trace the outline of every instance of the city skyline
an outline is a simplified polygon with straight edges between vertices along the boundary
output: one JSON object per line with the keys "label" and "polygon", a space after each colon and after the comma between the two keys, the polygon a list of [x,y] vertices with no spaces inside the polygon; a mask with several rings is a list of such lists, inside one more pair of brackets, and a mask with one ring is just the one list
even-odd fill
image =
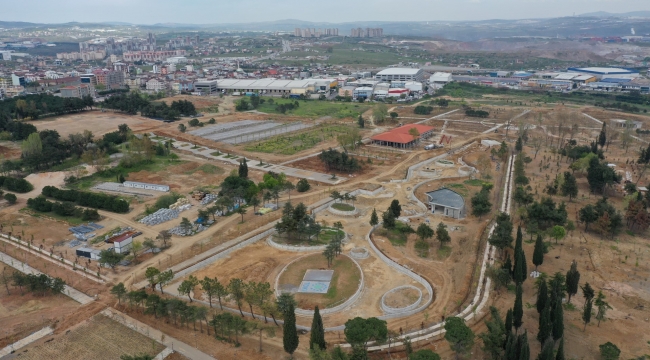
{"label": "city skyline", "polygon": [[296,0],[283,0],[270,6],[268,2],[260,0],[245,0],[235,3],[218,3],[206,0],[195,0],[181,3],[169,0],[116,0],[108,4],[99,1],[65,0],[54,2],[47,0],[28,0],[29,8],[40,10],[25,12],[25,2],[14,2],[3,4],[3,21],[22,21],[53,24],[71,22],[125,22],[144,25],[167,23],[202,24],[264,22],[291,19],[313,22],[334,23],[361,21],[472,21],[496,19],[523,19],[561,17],[602,11],[616,13],[650,10],[645,0],[543,0],[539,1],[525,0],[466,0],[452,2],[448,0],[413,0],[406,6],[395,6],[394,1],[378,0],[371,7],[358,3],[335,0],[325,3],[314,3],[308,7]]}

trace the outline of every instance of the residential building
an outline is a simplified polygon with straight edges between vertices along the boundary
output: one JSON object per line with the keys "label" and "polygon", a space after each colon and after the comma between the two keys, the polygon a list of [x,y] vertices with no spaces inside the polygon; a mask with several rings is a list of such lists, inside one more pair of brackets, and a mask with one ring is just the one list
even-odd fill
{"label": "residential building", "polygon": [[425,193],[427,194],[429,207],[432,213],[447,216],[458,219],[462,219],[466,217],[465,203],[463,197],[453,190],[446,188],[442,188],[437,190]]}
{"label": "residential building", "polygon": [[163,91],[168,89],[168,83],[154,78],[146,82],[146,88],[147,90],[158,91]]}
{"label": "residential building", "polygon": [[85,96],[89,96],[92,95],[92,90],[91,86],[85,84],[81,84],[77,86],[68,86],[60,88],[61,96],[65,98],[81,98]]}
{"label": "residential building", "polygon": [[127,62],[142,61],[148,61],[152,62],[157,61],[163,61],[170,57],[185,56],[186,52],[185,50],[166,50],[164,51],[145,51],[125,52],[123,55],[123,60]]}
{"label": "residential building", "polygon": [[92,72],[96,77],[98,84],[103,84],[106,89],[114,89],[122,87],[124,83],[124,75],[121,71],[108,70],[105,69],[101,70],[96,70]]}
{"label": "residential building", "polygon": [[193,86],[195,90],[193,91],[199,92],[205,95],[211,95],[215,93],[219,90],[218,85],[218,81],[216,80],[210,80],[208,81],[204,80],[202,81],[196,81]]}
{"label": "residential building", "polygon": [[23,76],[19,76],[15,74],[12,74],[11,77],[13,86],[22,86],[24,87],[26,83],[25,77]]}

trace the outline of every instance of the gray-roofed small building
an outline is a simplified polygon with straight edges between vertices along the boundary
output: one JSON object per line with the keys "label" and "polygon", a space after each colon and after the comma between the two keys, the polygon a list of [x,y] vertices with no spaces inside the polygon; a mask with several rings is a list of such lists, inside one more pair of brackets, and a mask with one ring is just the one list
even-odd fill
{"label": "gray-roofed small building", "polygon": [[458,219],[465,218],[466,215],[465,204],[463,197],[455,191],[446,188],[442,188],[437,190],[426,193],[428,199],[429,209],[435,214],[440,214]]}

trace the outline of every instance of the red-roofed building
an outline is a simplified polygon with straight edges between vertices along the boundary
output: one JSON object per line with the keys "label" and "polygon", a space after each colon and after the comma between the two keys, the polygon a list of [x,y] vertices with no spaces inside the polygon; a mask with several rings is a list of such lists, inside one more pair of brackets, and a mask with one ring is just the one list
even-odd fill
{"label": "red-roofed building", "polygon": [[132,231],[128,231],[120,235],[115,236],[106,240],[105,242],[114,244],[114,251],[117,253],[124,253],[128,251],[131,247],[133,240],[133,235],[136,234]]}
{"label": "red-roofed building", "polygon": [[[403,148],[412,147],[422,138],[427,138],[433,135],[435,127],[417,124],[408,124],[372,137],[371,136],[372,143],[384,146],[389,146]],[[419,135],[415,137],[410,133],[414,128]]]}

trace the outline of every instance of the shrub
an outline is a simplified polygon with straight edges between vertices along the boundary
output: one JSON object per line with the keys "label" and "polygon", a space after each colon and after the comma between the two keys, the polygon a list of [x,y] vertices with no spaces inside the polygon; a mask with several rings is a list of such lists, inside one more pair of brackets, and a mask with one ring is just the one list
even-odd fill
{"label": "shrub", "polygon": [[17,202],[17,198],[15,194],[9,193],[8,193],[4,195],[4,199],[8,201],[10,205],[11,204],[15,204]]}

